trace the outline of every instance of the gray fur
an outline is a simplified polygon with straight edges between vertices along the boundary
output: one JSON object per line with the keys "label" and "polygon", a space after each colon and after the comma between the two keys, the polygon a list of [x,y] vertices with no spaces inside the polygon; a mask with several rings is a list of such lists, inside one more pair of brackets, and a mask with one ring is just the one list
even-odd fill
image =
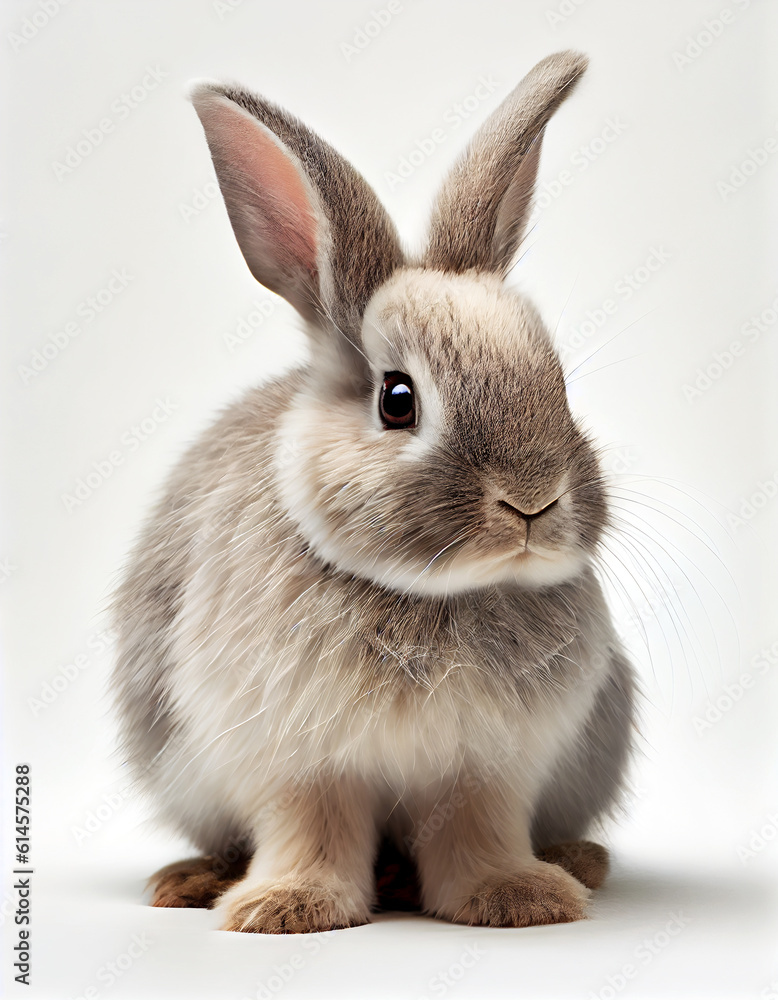
{"label": "gray fur", "polygon": [[614,650],[612,654],[612,667],[577,743],[560,761],[543,790],[537,804],[532,825],[532,840],[536,848],[582,839],[597,821],[609,816],[621,797],[625,775],[634,747],[633,717],[637,692],[632,668],[621,652]]}
{"label": "gray fur", "polygon": [[[252,116],[276,136],[293,157],[318,198],[311,211],[321,211],[326,232],[320,232],[321,242],[326,244],[327,268],[333,287],[322,287],[322,276],[314,272],[303,277],[293,272],[297,262],[290,255],[270,281],[255,273],[264,284],[288,298],[305,316],[327,326],[334,325],[352,340],[358,340],[362,314],[371,295],[403,260],[395,227],[372,189],[351,164],[297,118],[263,98],[232,86],[207,85],[195,91],[194,102],[200,114],[213,157],[217,175],[239,243],[244,241],[239,201],[246,196],[246,177],[235,173],[231,163],[225,162],[213,140],[207,106],[208,97],[221,97]],[[253,190],[254,225],[269,225],[269,209],[260,192]],[[289,294],[289,285],[295,282],[306,283],[305,291],[293,298]]]}
{"label": "gray fur", "polygon": [[508,96],[479,130],[443,185],[433,210],[428,246],[422,262],[427,266],[458,272],[473,268],[505,274],[510,267],[521,240],[531,204],[544,129],[553,112],[571,93],[589,61],[579,53],[567,52],[550,56],[540,62]]}
{"label": "gray fur", "polygon": [[[425,908],[448,919],[520,925],[581,917],[587,891],[567,872],[532,857],[548,838],[578,838],[618,800],[632,739],[633,679],[615,636],[594,569],[608,511],[593,448],[569,412],[560,364],[537,312],[499,283],[518,236],[534,172],[526,166],[545,123],[584,66],[583,58],[565,52],[542,62],[477,136],[475,150],[456,167],[437,206],[427,267],[404,266],[392,228],[371,190],[343,160],[291,115],[234,87],[199,89],[199,105],[237,237],[252,268],[288,297],[310,321],[312,362],[240,399],[185,455],[136,547],[114,605],[120,637],[114,681],[127,757],[161,817],[205,852],[225,855],[236,844],[256,850],[248,872],[223,898],[224,927],[275,932],[287,924],[313,929],[361,922],[369,913],[371,859],[387,830],[410,850],[419,867]],[[376,414],[383,371],[410,372],[419,395],[418,429],[385,432]],[[458,191],[467,199],[484,182],[491,210],[464,241]],[[276,158],[283,179],[267,193],[245,173],[255,157]],[[256,144],[233,171],[234,133],[251,139],[256,126]],[[459,803],[439,830],[436,811],[454,800]],[[499,163],[500,183],[483,180],[486,163]],[[247,218],[271,220],[259,237],[247,228]],[[543,511],[521,525],[510,511]],[[257,120],[237,119],[227,100]],[[299,218],[301,240],[288,227]]]}

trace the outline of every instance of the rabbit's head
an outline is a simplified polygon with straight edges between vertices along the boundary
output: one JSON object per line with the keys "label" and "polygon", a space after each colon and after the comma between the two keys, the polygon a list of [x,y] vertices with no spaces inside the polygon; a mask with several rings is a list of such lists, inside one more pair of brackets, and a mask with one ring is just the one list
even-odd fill
{"label": "rabbit's head", "polygon": [[400,591],[443,595],[503,582],[534,586],[558,583],[576,575],[596,549],[607,515],[597,458],[569,411],[563,372],[548,332],[530,303],[502,285],[525,232],[545,125],[586,67],[586,58],[568,51],[540,62],[486,121],[448,177],[434,205],[427,248],[416,259],[404,256],[393,226],[373,191],[347,162],[296,119],[260,98],[229,86],[201,85],[193,93],[238,243],[255,278],[293,304],[306,321],[312,355],[278,419],[276,472],[279,497],[312,551],[330,565]]}

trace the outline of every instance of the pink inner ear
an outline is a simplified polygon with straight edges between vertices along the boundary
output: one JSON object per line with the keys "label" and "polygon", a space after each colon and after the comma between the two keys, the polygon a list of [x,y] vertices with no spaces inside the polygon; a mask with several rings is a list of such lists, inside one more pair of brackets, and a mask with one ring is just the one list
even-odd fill
{"label": "pink inner ear", "polygon": [[[313,275],[317,273],[317,229],[315,211],[298,166],[274,134],[262,124],[222,95],[210,94],[198,98],[195,102],[204,126],[229,209],[247,208],[256,211],[277,243],[276,254]],[[244,204],[229,205],[230,197]],[[227,177],[230,191],[224,190]],[[223,167],[226,175],[222,176],[219,166]]]}

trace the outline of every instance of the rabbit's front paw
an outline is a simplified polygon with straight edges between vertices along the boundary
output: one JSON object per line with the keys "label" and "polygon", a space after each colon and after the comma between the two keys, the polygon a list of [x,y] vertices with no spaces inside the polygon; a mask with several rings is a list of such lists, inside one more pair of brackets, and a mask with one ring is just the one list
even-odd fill
{"label": "rabbit's front paw", "polygon": [[225,918],[222,929],[232,931],[279,934],[317,932],[354,926],[367,923],[369,918],[369,907],[359,900],[347,888],[312,882],[294,882],[290,881],[264,885],[245,890],[236,897],[225,899],[223,907]]}
{"label": "rabbit's front paw", "polygon": [[558,866],[540,862],[529,868],[501,879],[487,882],[462,905],[447,907],[450,911],[437,913],[456,922],[474,925],[509,927],[521,927],[570,922],[584,918],[589,892],[582,884]]}

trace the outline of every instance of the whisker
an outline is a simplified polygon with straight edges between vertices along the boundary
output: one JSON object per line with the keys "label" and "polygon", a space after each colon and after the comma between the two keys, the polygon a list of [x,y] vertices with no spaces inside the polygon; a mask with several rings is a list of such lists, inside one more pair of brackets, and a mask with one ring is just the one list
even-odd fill
{"label": "whisker", "polygon": [[625,326],[614,335],[598,347],[570,371],[565,373],[565,382],[567,383],[569,378],[581,367],[586,364],[602,350],[638,323],[655,311],[657,307],[654,307]]}
{"label": "whisker", "polygon": [[566,378],[566,384],[570,385],[582,379],[612,367],[644,356],[645,352],[616,360],[589,371],[583,372],[573,378]]}

